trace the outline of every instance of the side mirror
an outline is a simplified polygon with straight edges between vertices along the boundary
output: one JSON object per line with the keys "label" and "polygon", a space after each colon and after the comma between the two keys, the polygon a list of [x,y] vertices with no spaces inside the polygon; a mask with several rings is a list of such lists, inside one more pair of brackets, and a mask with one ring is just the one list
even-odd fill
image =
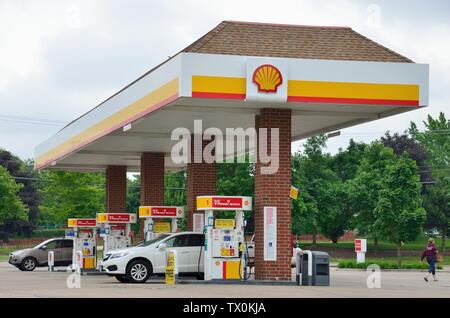
{"label": "side mirror", "polygon": [[167,248],[167,244],[165,243],[160,243],[162,244],[159,244],[158,248],[160,248],[158,249],[162,251],[165,250]]}
{"label": "side mirror", "polygon": [[47,248],[46,244],[45,246],[44,244],[41,248],[42,250],[46,250]]}

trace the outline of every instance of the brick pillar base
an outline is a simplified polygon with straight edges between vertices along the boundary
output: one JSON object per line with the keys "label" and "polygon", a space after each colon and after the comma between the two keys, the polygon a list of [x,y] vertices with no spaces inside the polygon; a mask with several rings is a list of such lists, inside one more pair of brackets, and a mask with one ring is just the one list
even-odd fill
{"label": "brick pillar base", "polygon": [[[203,162],[199,163],[194,163],[194,157],[193,153],[194,149],[194,136],[191,137],[191,163],[187,163],[187,211],[188,209],[187,218],[187,226],[189,231],[193,231],[193,214],[196,213],[196,197],[203,195],[214,195],[216,191],[216,164]],[[202,142],[202,151],[205,146],[212,141],[208,140]]]}
{"label": "brick pillar base", "polygon": [[122,213],[126,212],[126,178],[127,166],[108,166],[106,170],[106,212],[111,213]]}
{"label": "brick pillar base", "polygon": [[[143,153],[141,157],[141,182],[140,201],[140,205],[164,205],[164,153]],[[144,220],[140,219],[140,230],[136,238],[137,242],[144,239]]]}
{"label": "brick pillar base", "polygon": [[[256,116],[255,124],[258,134],[258,143],[259,141],[259,128],[267,128],[267,139],[268,145],[267,149],[271,154],[271,147],[270,128],[279,128],[279,168],[277,172],[273,174],[261,174],[261,167],[269,165],[257,161],[255,175],[255,279],[268,280],[291,280],[291,245],[290,241],[291,227],[290,184],[291,186],[291,110],[281,109],[262,109],[259,116]],[[264,206],[268,206],[277,207],[277,256],[276,261],[264,261]]]}

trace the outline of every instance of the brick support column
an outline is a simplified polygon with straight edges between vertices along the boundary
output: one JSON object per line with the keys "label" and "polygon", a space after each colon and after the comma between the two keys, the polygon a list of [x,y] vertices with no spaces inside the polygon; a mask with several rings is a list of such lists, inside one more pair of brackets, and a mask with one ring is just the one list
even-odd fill
{"label": "brick support column", "polygon": [[[147,153],[143,153],[141,157],[141,174],[140,172],[141,179],[140,202],[140,206],[149,205],[164,205],[164,157],[165,159],[164,153],[149,152]],[[140,230],[137,236],[137,241],[144,239],[143,235],[144,231],[144,224],[143,219],[140,222]]]}
{"label": "brick support column", "polygon": [[[259,142],[259,128],[267,128],[267,132],[268,152],[271,153],[271,141],[270,128],[279,128],[279,168],[277,172],[273,174],[261,174],[261,167],[271,165],[260,163],[259,157],[256,164],[255,179],[255,278],[267,280],[291,280],[291,244],[290,240],[291,232],[291,205],[290,200],[291,170],[291,110],[285,109],[262,109],[260,115],[256,116],[255,123],[255,127],[258,133],[258,144]],[[276,261],[264,261],[264,206],[270,206],[277,207],[277,257]]]}
{"label": "brick support column", "polygon": [[127,212],[126,205],[126,178],[127,166],[108,166],[106,170],[106,211],[109,213],[122,213]]}
{"label": "brick support column", "polygon": [[[196,213],[196,197],[203,195],[214,195],[216,192],[216,164],[203,162],[199,163],[194,163],[194,157],[193,153],[194,149],[194,136],[191,136],[191,163],[187,163],[187,211],[188,209],[187,218],[187,224],[188,230],[193,230],[193,213]],[[212,141],[208,140],[202,142],[202,151],[205,146]]]}

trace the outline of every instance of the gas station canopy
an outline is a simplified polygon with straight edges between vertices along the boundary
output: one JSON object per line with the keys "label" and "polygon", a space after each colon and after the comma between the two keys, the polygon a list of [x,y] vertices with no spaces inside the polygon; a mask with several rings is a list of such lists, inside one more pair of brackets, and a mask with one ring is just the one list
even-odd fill
{"label": "gas station canopy", "polygon": [[[166,154],[165,166],[169,170],[184,168],[172,162],[169,152],[176,141],[170,140],[174,128],[183,127],[193,132],[194,120],[203,119],[203,128],[216,127],[225,132],[226,128],[247,128],[255,126],[255,117],[261,108],[287,108],[292,110],[292,141],[352,126],[423,107],[428,105],[428,65],[416,63],[374,42],[346,27],[326,27],[270,24],[224,21],[204,36],[174,56],[145,74],[90,111],[72,122],[35,149],[36,167],[62,170],[89,171],[103,170],[110,165],[126,165],[129,172],[139,172],[142,152],[162,152]],[[247,149],[237,149],[236,153],[241,153]],[[224,153],[229,156],[235,153]]]}

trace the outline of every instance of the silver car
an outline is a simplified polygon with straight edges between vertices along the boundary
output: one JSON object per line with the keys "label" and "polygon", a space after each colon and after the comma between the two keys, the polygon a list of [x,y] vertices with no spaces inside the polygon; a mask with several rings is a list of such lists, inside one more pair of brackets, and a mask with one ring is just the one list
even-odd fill
{"label": "silver car", "polygon": [[9,255],[9,263],[24,271],[32,271],[37,267],[43,267],[48,265],[48,252],[53,251],[54,253],[54,266],[67,266],[72,264],[73,239],[54,238],[45,241],[32,248],[23,249],[14,252]]}

